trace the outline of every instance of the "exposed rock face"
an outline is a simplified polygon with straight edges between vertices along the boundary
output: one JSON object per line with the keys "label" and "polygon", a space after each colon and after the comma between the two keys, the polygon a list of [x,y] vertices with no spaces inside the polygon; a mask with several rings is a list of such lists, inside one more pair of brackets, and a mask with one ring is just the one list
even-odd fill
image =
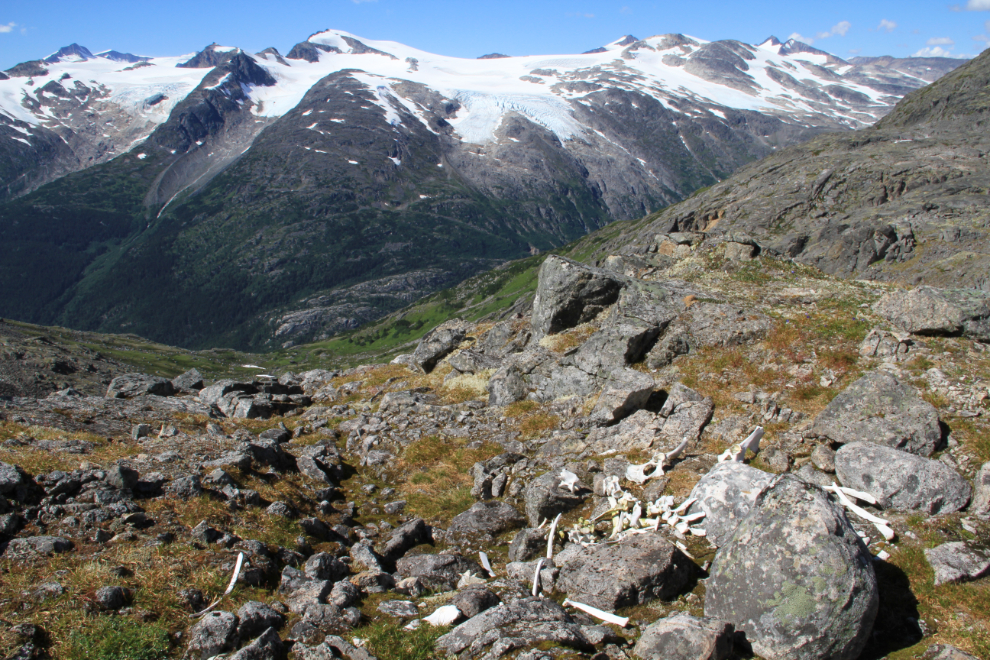
{"label": "exposed rock face", "polygon": [[560,486],[561,479],[559,470],[554,470],[530,481],[525,490],[526,513],[530,527],[536,527],[544,520],[552,520],[557,514],[566,512],[580,505],[585,500],[581,493],[575,493]]}
{"label": "exposed rock face", "polygon": [[978,472],[974,481],[974,493],[971,507],[974,514],[980,516],[990,516],[990,462],[984,463]]}
{"label": "exposed rock face", "polygon": [[626,606],[646,603],[656,599],[670,599],[682,590],[690,578],[691,562],[685,555],[668,541],[657,535],[645,534],[626,538],[614,546],[596,545],[562,553],[554,559],[561,571],[555,587],[565,592],[573,599],[609,611]]}
{"label": "exposed rock face", "polygon": [[539,274],[539,283],[533,305],[532,324],[538,336],[557,333],[592,319],[618,299],[623,284],[611,273],[590,267],[552,254],[544,261]]}
{"label": "exposed rock face", "polygon": [[951,645],[938,644],[930,647],[923,656],[923,660],[980,660],[975,656],[967,653]]}
{"label": "exposed rock face", "polygon": [[744,631],[756,654],[771,660],[790,658],[833,658],[837,660],[856,660],[869,638],[880,600],[870,555],[845,516],[819,488],[784,474],[758,496],[752,514],[738,527],[730,542],[719,550],[711,568],[705,602],[705,615],[733,623],[738,630]]}
{"label": "exposed rock face", "polygon": [[737,528],[751,513],[755,502],[761,491],[773,481],[774,475],[735,461],[728,461],[718,464],[702,477],[690,494],[689,498],[697,498],[697,502],[688,509],[688,513],[705,512],[704,525],[708,538],[717,548],[726,545],[732,538]]}
{"label": "exposed rock face", "polygon": [[466,333],[466,326],[462,321],[454,320],[443,323],[423,337],[413,354],[413,362],[427,373],[431,372],[439,361],[448,355],[464,340]]}
{"label": "exposed rock face", "polygon": [[134,373],[115,377],[108,387],[106,396],[110,398],[131,398],[147,394],[162,396],[170,396],[174,391],[172,383],[165,379],[138,373]]}
{"label": "exposed rock face", "polygon": [[935,587],[944,584],[978,579],[990,573],[990,553],[964,542],[953,542],[940,545],[934,548],[925,549],[925,555],[935,574],[934,581]]}
{"label": "exposed rock face", "polygon": [[613,373],[604,385],[602,392],[590,416],[593,420],[607,424],[618,421],[646,405],[653,392],[655,385],[653,378],[648,375],[633,369],[624,368]]}
{"label": "exposed rock face", "polygon": [[933,406],[922,399],[910,388],[888,373],[877,371],[868,373],[845,389],[815,418],[812,428],[814,433],[835,443],[868,442],[900,449],[925,457],[930,456],[941,441],[938,413]]}
{"label": "exposed rock face", "polygon": [[454,517],[448,530],[452,532],[498,534],[522,526],[525,520],[519,512],[510,505],[500,501],[488,501],[486,502],[478,502],[466,511]]}
{"label": "exposed rock face", "polygon": [[695,617],[685,613],[677,613],[656,621],[644,629],[633,650],[634,656],[643,660],[726,660],[731,656],[733,649],[733,625],[724,621]]}
{"label": "exposed rock face", "polygon": [[923,458],[899,450],[870,443],[857,442],[843,446],[835,454],[836,473],[843,486],[867,492],[875,496],[882,506],[905,510],[919,510],[931,514],[950,513],[962,509],[969,501],[973,491],[970,484],[954,470],[942,462]]}
{"label": "exposed rock face", "polygon": [[938,289],[927,286],[921,286],[909,291],[895,291],[887,294],[874,305],[875,312],[897,327],[912,333],[936,335],[963,335],[981,341],[990,342],[990,293],[971,289]]}

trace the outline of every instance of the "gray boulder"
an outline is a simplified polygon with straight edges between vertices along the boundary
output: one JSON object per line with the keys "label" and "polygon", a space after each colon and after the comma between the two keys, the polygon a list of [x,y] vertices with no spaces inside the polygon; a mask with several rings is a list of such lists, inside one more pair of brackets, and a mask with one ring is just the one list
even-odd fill
{"label": "gray boulder", "polygon": [[252,394],[258,391],[257,387],[252,383],[239,382],[229,379],[224,379],[216,382],[200,391],[198,396],[201,402],[207,406],[215,405],[219,405],[221,399],[226,395],[233,392],[240,392],[248,394]]}
{"label": "gray boulder", "polygon": [[488,589],[480,586],[476,586],[462,590],[452,599],[451,604],[455,606],[468,620],[484,611],[496,606],[500,603],[499,597],[494,593]]}
{"label": "gray boulder", "polygon": [[971,511],[978,516],[985,517],[990,516],[990,461],[982,465],[974,480],[974,493],[972,501]]}
{"label": "gray boulder", "polygon": [[950,645],[937,644],[929,647],[921,660],[981,660],[976,656],[972,655]]}
{"label": "gray boulder", "polygon": [[753,513],[740,524],[729,543],[717,551],[706,589],[705,616],[732,622],[737,630],[744,631],[756,654],[769,660],[825,658],[847,660],[858,658],[869,638],[880,601],[871,556],[842,511],[818,488],[790,475],[781,475],[757,497]]}
{"label": "gray boulder", "polygon": [[551,519],[559,513],[565,513],[578,506],[584,501],[585,497],[580,491],[573,493],[568,489],[560,487],[560,470],[554,470],[528,482],[524,492],[525,509],[530,527],[538,527],[542,519]]}
{"label": "gray boulder", "polygon": [[107,470],[105,480],[109,485],[121,490],[133,490],[136,486],[139,479],[139,473],[135,470],[123,465],[118,464]]}
{"label": "gray boulder", "polygon": [[522,515],[512,506],[504,502],[496,500],[490,500],[476,503],[466,511],[454,517],[449,527],[449,532],[470,533],[486,533],[496,535],[509,530],[522,527],[525,521]]}
{"label": "gray boulder", "polygon": [[519,531],[514,538],[510,545],[508,553],[508,558],[509,562],[525,562],[539,556],[546,550],[548,529],[525,528]]}
{"label": "gray boulder", "polygon": [[442,359],[455,350],[465,338],[469,325],[459,319],[455,319],[439,325],[424,336],[413,353],[412,361],[424,371],[429,374]]}
{"label": "gray boulder", "polygon": [[571,359],[574,365],[586,373],[604,377],[616,370],[639,361],[659,334],[659,328],[637,319],[620,318],[592,335],[588,340],[583,343]]}
{"label": "gray boulder", "polygon": [[970,484],[952,468],[944,463],[924,458],[895,449],[865,442],[843,445],[835,454],[836,474],[843,486],[867,492],[877,498],[882,508],[923,511],[931,515],[949,513],[962,509],[969,502],[972,492]]}
{"label": "gray boulder", "polygon": [[507,365],[498,369],[488,382],[489,406],[505,406],[525,398],[529,389],[520,370],[514,365]]}
{"label": "gray boulder", "polygon": [[97,589],[94,595],[94,601],[99,608],[106,611],[116,611],[121,609],[127,604],[131,597],[131,593],[129,589],[118,586],[108,586]]}
{"label": "gray boulder", "polygon": [[702,430],[711,420],[714,410],[714,404],[711,397],[705,397],[681,383],[676,383],[671,389],[665,402],[658,414],[663,421],[660,435],[678,444],[684,438],[694,441],[699,438]]}
{"label": "gray boulder", "polygon": [[422,518],[415,518],[394,529],[380,549],[380,554],[386,561],[393,563],[417,545],[432,542],[432,529]]}
{"label": "gray boulder", "polygon": [[378,606],[377,610],[392,617],[403,618],[413,618],[419,616],[419,610],[414,602],[403,600],[390,600],[382,602]]}
{"label": "gray boulder", "polygon": [[175,392],[171,382],[162,378],[140,373],[131,373],[114,378],[108,387],[105,397],[127,399],[145,395],[170,396]]}
{"label": "gray boulder", "polygon": [[911,389],[889,373],[876,370],[861,377],[833,399],[813,422],[812,433],[836,443],[869,442],[896,448],[926,457],[933,453],[941,440],[941,433],[937,411],[933,406],[922,399]]}
{"label": "gray boulder", "polygon": [[59,554],[70,551],[74,547],[72,541],[61,537],[49,536],[34,536],[25,538],[15,538],[9,542],[5,556],[13,558],[28,558],[38,555],[50,555]]}
{"label": "gray boulder", "polygon": [[234,614],[222,611],[215,611],[206,614],[193,625],[188,634],[189,640],[186,653],[184,657],[188,659],[205,660],[226,651],[232,650],[237,642],[237,634],[238,619]]}
{"label": "gray boulder", "polygon": [[594,421],[603,424],[610,424],[618,421],[644,407],[652,394],[655,384],[653,378],[647,374],[630,368],[624,368],[614,371],[605,383],[597,402],[589,417]]}
{"label": "gray boulder", "polygon": [[447,589],[452,589],[460,579],[463,574],[469,571],[476,575],[481,575],[483,570],[477,563],[457,555],[424,554],[404,557],[396,561],[396,573],[403,578],[414,577],[420,578],[428,585],[447,585]]}
{"label": "gray boulder", "polygon": [[468,350],[463,350],[450,357],[447,361],[453,368],[459,372],[472,374],[489,369],[497,369],[501,361],[497,358],[476,351]]}
{"label": "gray boulder", "polygon": [[934,572],[934,582],[935,586],[978,579],[990,573],[990,553],[965,542],[950,542],[923,551]]}
{"label": "gray boulder", "polygon": [[742,344],[762,339],[772,327],[771,319],[762,314],[753,310],[722,303],[696,302],[690,306],[683,316],[677,323],[687,327],[690,345],[694,348],[714,346],[729,346]]}
{"label": "gray boulder", "polygon": [[652,447],[658,436],[665,420],[642,408],[613,426],[592,429],[587,438],[590,451],[595,454],[616,453],[623,453],[635,451],[644,451]]}
{"label": "gray boulder", "polygon": [[607,307],[616,302],[624,283],[614,274],[551,254],[542,264],[539,272],[537,290],[533,301],[532,324],[535,334],[540,337],[562,331],[593,319]]}
{"label": "gray boulder", "polygon": [[874,306],[874,311],[897,327],[915,334],[952,335],[960,334],[982,341],[990,341],[990,293],[973,289],[939,289],[927,286],[921,286],[909,291],[893,291],[882,297]]}
{"label": "gray boulder", "polygon": [[249,644],[230,656],[229,660],[280,660],[284,653],[282,641],[274,628],[268,628],[256,639]]}
{"label": "gray boulder", "polygon": [[0,462],[0,495],[6,495],[12,493],[25,483],[25,478],[23,470],[18,466]]}
{"label": "gray boulder", "polygon": [[450,655],[458,654],[469,648],[480,650],[492,644],[489,657],[497,658],[512,650],[543,643],[570,647],[580,651],[593,651],[594,647],[581,626],[577,625],[560,605],[551,600],[536,597],[519,599],[493,607],[462,623],[436,641],[436,648]]}
{"label": "gray boulder", "polygon": [[203,376],[197,369],[193,368],[174,378],[171,381],[173,388],[178,391],[195,391],[202,390],[204,386]]}
{"label": "gray boulder", "polygon": [[717,547],[727,545],[740,523],[748,517],[760,492],[773,481],[774,475],[735,461],[727,461],[718,464],[702,477],[693,489],[689,497],[698,500],[688,509],[688,513],[705,512],[705,518],[697,524],[705,528],[708,540]]}
{"label": "gray boulder", "polygon": [[308,578],[315,580],[328,580],[332,582],[336,582],[346,577],[349,572],[347,565],[329,553],[318,553],[310,557],[306,562],[304,566],[303,571]]}
{"label": "gray boulder", "polygon": [[733,624],[716,619],[698,618],[684,612],[679,612],[658,620],[644,629],[633,650],[633,655],[644,660],[727,660],[731,656],[733,649]]}
{"label": "gray boulder", "polygon": [[239,622],[237,632],[239,639],[244,640],[250,639],[270,629],[280,629],[285,623],[285,617],[264,603],[256,601],[251,601],[242,605],[237,614]]}
{"label": "gray boulder", "polygon": [[670,542],[655,533],[627,537],[615,545],[596,544],[558,555],[560,572],[556,584],[557,589],[566,592],[572,599],[609,611],[622,607],[646,603],[656,599],[669,599],[679,594],[690,580],[692,561]]}

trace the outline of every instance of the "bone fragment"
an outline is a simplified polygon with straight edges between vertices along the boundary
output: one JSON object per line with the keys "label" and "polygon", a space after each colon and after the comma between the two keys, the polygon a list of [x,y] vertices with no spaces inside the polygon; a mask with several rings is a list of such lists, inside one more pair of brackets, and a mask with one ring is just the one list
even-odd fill
{"label": "bone fragment", "polygon": [[564,606],[570,605],[608,623],[612,623],[621,627],[625,627],[628,623],[628,618],[620,617],[616,615],[585,604],[568,599],[563,602]]}
{"label": "bone fragment", "polygon": [[210,611],[223,600],[222,599],[231,593],[236,583],[244,561],[244,553],[239,553],[231,580],[223,594],[215,600],[205,609],[198,613],[191,615],[191,618],[201,617]]}
{"label": "bone fragment", "polygon": [[560,474],[561,481],[558,487],[567,488],[574,494],[578,481],[578,476],[574,473],[567,470],[562,470]]}
{"label": "bone fragment", "polygon": [[439,607],[433,614],[422,619],[434,626],[444,626],[453,624],[462,615],[456,606],[450,605]]}

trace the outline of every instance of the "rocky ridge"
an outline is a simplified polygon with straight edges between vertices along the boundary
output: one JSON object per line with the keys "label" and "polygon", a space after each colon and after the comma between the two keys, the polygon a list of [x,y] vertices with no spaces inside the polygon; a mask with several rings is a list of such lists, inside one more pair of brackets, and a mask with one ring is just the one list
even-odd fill
{"label": "rocky ridge", "polygon": [[[700,245],[672,271],[633,268],[627,258],[606,259],[600,269],[553,255],[543,262],[533,304],[502,320],[444,322],[392,363],[213,381],[191,372],[170,378],[119,372],[101,397],[70,391],[0,400],[1,571],[0,616],[12,626],[0,633],[4,652],[69,654],[85,631],[144,630],[137,646],[162,648],[161,656],[261,658],[409,657],[403,643],[422,645],[425,655],[621,658],[878,657],[895,652],[982,656],[990,646],[986,628],[987,481],[988,347],[982,340],[935,330],[921,336],[903,330],[904,321],[936,322],[923,306],[918,317],[890,301],[901,293],[881,285],[838,281],[799,264],[763,255],[734,268],[710,269],[729,247]],[[879,434],[853,403],[886,400]],[[623,626],[587,613],[587,605],[629,619]],[[856,443],[832,429],[860,430]],[[219,598],[211,613],[190,619]],[[221,595],[234,574],[234,592]]]}

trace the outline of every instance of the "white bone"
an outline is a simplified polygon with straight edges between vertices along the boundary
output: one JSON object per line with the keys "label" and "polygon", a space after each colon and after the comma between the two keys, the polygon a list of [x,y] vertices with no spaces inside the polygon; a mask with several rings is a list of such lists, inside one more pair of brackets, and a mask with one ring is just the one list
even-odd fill
{"label": "white bone", "polygon": [[540,585],[540,572],[543,566],[545,560],[542,557],[538,562],[536,568],[533,579],[532,596],[537,597]]}
{"label": "white bone", "polygon": [[656,462],[651,460],[644,464],[640,465],[629,465],[626,470],[625,476],[628,480],[638,484],[643,484],[652,476],[656,476],[656,471],[647,476],[646,471],[648,469],[655,466],[662,476],[662,468]]}
{"label": "white bone", "polygon": [[841,486],[836,486],[844,493],[858,500],[866,502],[873,505],[877,505],[878,501],[874,496],[868,493],[864,492]]}
{"label": "white bone", "polygon": [[679,457],[686,448],[689,441],[687,437],[684,437],[679,445],[674,449],[670,452],[664,455],[664,460],[660,462],[662,463],[673,460]]}
{"label": "white bone", "polygon": [[223,594],[215,600],[205,609],[195,614],[191,615],[191,618],[200,617],[211,611],[214,607],[220,603],[222,599],[231,593],[236,583],[244,561],[244,553],[239,553],[231,580]]}
{"label": "white bone", "polygon": [[687,510],[693,503],[697,501],[696,498],[690,498],[686,500],[673,511],[678,514]]}
{"label": "white bone", "polygon": [[732,446],[718,457],[718,462],[723,462],[730,461],[741,462],[745,459],[746,451],[749,450],[756,454],[760,452],[759,444],[765,432],[763,428],[758,426],[747,438],[740,443]]}
{"label": "white bone", "polygon": [[567,488],[574,494],[578,481],[578,476],[574,473],[567,470],[562,470],[560,474],[561,481],[558,487]]}
{"label": "white bone", "polygon": [[887,541],[892,541],[896,535],[889,526],[890,522],[871,514],[852,502],[841,489],[834,482],[833,485],[824,487],[825,490],[835,493],[843,505],[858,516],[874,524]]}
{"label": "white bone", "polygon": [[549,530],[547,544],[547,560],[552,559],[553,551],[553,545],[557,527],[562,514],[558,513]]}
{"label": "white bone", "polygon": [[744,447],[755,454],[758,454],[760,450],[760,441],[763,437],[765,433],[763,427],[758,426],[740,445]]}
{"label": "white bone", "polygon": [[480,551],[479,556],[482,566],[486,571],[490,577],[496,577],[496,575],[492,569],[489,559],[487,555],[484,551]]}
{"label": "white bone", "polygon": [[706,537],[707,533],[706,529],[698,527],[690,527],[689,529],[692,535],[700,537]]}
{"label": "white bone", "polygon": [[621,617],[616,615],[585,604],[567,599],[563,604],[565,606],[570,605],[608,623],[612,623],[621,627],[625,627],[628,623],[629,618]]}
{"label": "white bone", "polygon": [[451,625],[462,615],[456,606],[450,605],[439,607],[433,614],[422,619],[434,626],[442,626]]}

